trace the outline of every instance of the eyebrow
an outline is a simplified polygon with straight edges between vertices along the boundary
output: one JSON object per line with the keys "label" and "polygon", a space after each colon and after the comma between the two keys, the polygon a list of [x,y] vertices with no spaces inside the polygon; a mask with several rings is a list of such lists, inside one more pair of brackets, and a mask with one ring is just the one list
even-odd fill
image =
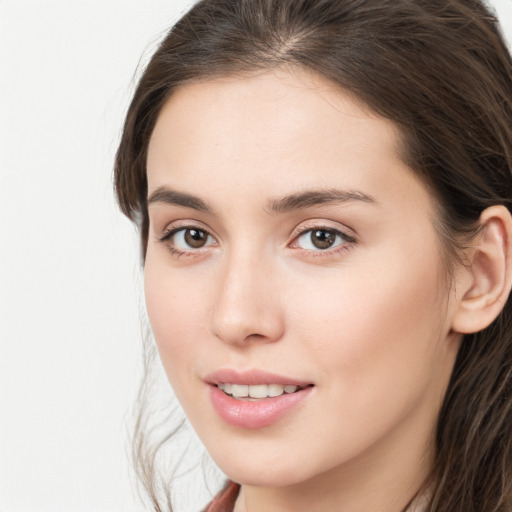
{"label": "eyebrow", "polygon": [[[360,191],[354,190],[348,190],[329,189],[325,190],[312,190],[291,194],[278,199],[272,199],[268,201],[265,210],[271,214],[280,214],[324,204],[354,202],[354,201],[378,205],[377,201],[371,196]],[[213,208],[204,200],[196,196],[187,193],[175,191],[164,186],[161,186],[151,193],[147,200],[148,204],[159,203],[181,206],[210,214],[214,213]]]}
{"label": "eyebrow", "polygon": [[213,210],[209,204],[200,198],[183,192],[180,192],[161,186],[150,194],[147,200],[148,204],[159,203],[181,206],[207,213],[213,213]]}
{"label": "eyebrow", "polygon": [[269,213],[280,214],[295,210],[303,209],[318,205],[336,203],[343,203],[357,201],[377,205],[377,201],[371,196],[360,191],[354,190],[347,190],[329,189],[327,190],[313,190],[289,195],[279,199],[270,200],[267,205],[267,209]]}

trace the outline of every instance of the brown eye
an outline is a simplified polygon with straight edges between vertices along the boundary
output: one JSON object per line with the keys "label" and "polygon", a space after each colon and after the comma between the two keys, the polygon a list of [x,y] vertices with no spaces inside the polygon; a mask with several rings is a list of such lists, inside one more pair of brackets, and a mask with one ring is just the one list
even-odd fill
{"label": "brown eye", "polygon": [[311,242],[316,248],[321,249],[327,249],[331,247],[334,243],[336,239],[336,234],[334,231],[330,231],[322,229],[317,230],[312,230],[310,236]]}
{"label": "brown eye", "polygon": [[300,248],[312,251],[326,251],[329,249],[345,244],[349,244],[354,242],[354,239],[335,229],[319,228],[315,228],[303,232],[300,236],[297,237],[297,244]]}
{"label": "brown eye", "polygon": [[186,244],[191,248],[197,249],[198,248],[204,247],[208,239],[208,234],[204,231],[197,229],[192,228],[188,228],[185,230],[184,239]]}
{"label": "brown eye", "polygon": [[215,244],[215,239],[205,230],[194,227],[184,227],[172,231],[164,236],[161,241],[166,243],[172,249],[185,252],[205,248]]}

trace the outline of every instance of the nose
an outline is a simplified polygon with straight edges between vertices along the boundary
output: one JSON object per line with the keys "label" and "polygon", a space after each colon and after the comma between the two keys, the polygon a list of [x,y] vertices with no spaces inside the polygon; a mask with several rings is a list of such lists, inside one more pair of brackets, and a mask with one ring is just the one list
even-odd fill
{"label": "nose", "polygon": [[279,298],[280,292],[278,284],[273,277],[272,265],[263,259],[252,256],[232,256],[219,271],[220,277],[217,282],[217,294],[211,318],[211,332],[217,337],[226,343],[240,346],[250,343],[262,343],[278,341],[284,334],[284,317]]}

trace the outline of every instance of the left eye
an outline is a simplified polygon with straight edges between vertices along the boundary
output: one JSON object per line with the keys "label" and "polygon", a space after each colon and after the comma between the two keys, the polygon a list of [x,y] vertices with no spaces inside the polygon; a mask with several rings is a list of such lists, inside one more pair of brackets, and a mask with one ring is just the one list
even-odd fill
{"label": "left eye", "polygon": [[343,243],[347,238],[340,232],[336,230],[321,228],[317,228],[306,231],[297,237],[297,244],[300,248],[308,250],[319,251],[330,249]]}
{"label": "left eye", "polygon": [[205,231],[197,228],[184,228],[176,230],[172,235],[171,242],[174,249],[186,251],[192,249],[200,249],[212,245],[214,242],[214,238]]}

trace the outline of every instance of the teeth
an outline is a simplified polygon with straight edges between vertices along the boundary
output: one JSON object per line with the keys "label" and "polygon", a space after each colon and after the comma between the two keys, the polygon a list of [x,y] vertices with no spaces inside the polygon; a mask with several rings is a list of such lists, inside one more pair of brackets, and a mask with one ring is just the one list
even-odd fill
{"label": "teeth", "polygon": [[248,397],[249,395],[249,386],[247,385],[243,385],[233,384],[232,386],[232,390],[231,394],[235,397],[237,398],[241,398]]}
{"label": "teeth", "polygon": [[268,386],[266,385],[251,385],[253,386],[248,386],[249,396],[252,398],[264,398],[268,396]]}
{"label": "teeth", "polygon": [[228,383],[222,383],[217,385],[217,387],[227,394],[237,398],[247,398],[260,399],[270,397],[277,397],[287,393],[293,393],[300,389],[299,386],[293,385],[265,384],[261,385],[244,385]]}
{"label": "teeth", "polygon": [[280,385],[275,384],[271,384],[267,386],[268,388],[268,396],[271,397],[276,397],[282,395],[284,392],[284,387]]}

